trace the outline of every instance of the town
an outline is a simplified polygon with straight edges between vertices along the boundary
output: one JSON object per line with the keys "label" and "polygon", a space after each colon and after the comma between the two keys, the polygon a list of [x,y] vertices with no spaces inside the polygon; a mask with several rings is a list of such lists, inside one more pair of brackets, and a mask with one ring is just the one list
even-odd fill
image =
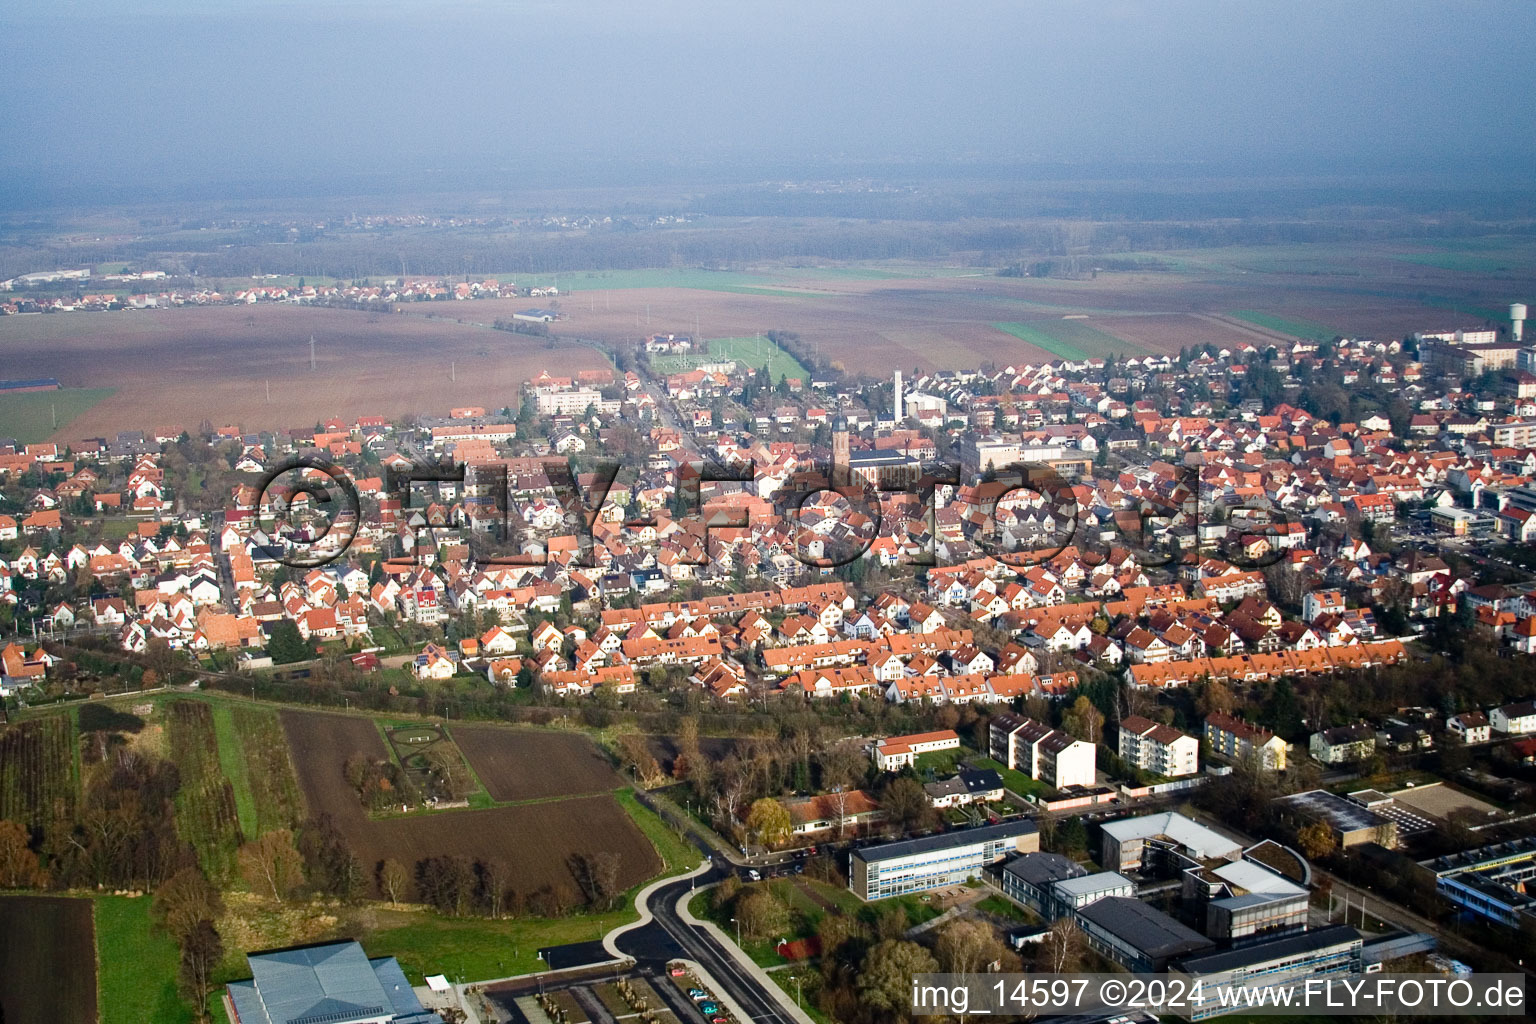
{"label": "town", "polygon": [[[693,852],[694,873],[714,884],[694,905],[712,946],[626,1002],[716,1006],[715,1019],[800,1018],[807,982],[821,1014],[871,997],[838,955],[934,971],[981,961],[1063,972],[1093,967],[1298,982],[1410,963],[1451,972],[1516,968],[1529,948],[1536,901],[1536,350],[1523,342],[1523,306],[1501,327],[1232,347],[965,370],[893,372],[888,380],[821,365],[798,335],[774,330],[726,345],[674,331],[613,349],[611,369],[542,372],[501,408],[422,409],[283,429],[173,423],[117,436],[0,446],[0,695],[14,724],[0,738],[13,764],[49,743],[47,709],[103,738],[170,712],[173,746],[189,694],[374,714],[395,755],[336,735],[348,782],[374,814],[501,804],[487,749],[460,722],[498,720],[593,729],[644,805]],[[508,885],[476,856],[457,878],[427,851],[396,880],[376,872],[328,891],[353,900],[374,889],[451,913],[504,914]],[[47,838],[57,827],[9,780],[4,816],[14,817],[23,862],[7,884],[69,886],[103,870],[120,889],[155,875],[63,853]],[[485,1019],[568,1019],[541,987],[436,978],[412,1013],[435,998]],[[298,857],[287,829],[258,835],[245,819],[190,840],[206,873],[213,844],[272,842]],[[272,752],[292,756],[313,814],[316,784],[295,714],[272,720]],[[539,953],[545,967],[655,956],[614,949]],[[413,287],[471,298],[479,287],[406,282],[362,297],[405,302]],[[396,982],[350,946],[327,953],[364,972],[358,986]],[[322,892],[313,819],[299,828],[305,875]],[[261,1020],[251,991],[230,985],[229,1019]],[[592,908],[611,901],[615,881],[576,872]],[[729,964],[788,964],[791,974],[733,977]],[[253,985],[292,983],[252,956]],[[13,391],[57,388],[57,380],[5,381]],[[306,301],[254,289],[234,301]]]}

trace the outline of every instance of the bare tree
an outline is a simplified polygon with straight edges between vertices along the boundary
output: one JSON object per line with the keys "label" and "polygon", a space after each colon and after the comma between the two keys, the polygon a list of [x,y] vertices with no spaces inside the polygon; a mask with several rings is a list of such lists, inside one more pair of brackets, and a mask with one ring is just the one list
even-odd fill
{"label": "bare tree", "polygon": [[393,905],[398,906],[403,895],[408,892],[410,884],[410,873],[400,862],[391,858],[381,862],[378,873],[380,889],[388,896]]}
{"label": "bare tree", "polygon": [[1086,940],[1078,926],[1069,917],[1062,917],[1052,923],[1044,939],[1039,945],[1036,956],[1036,969],[1044,973],[1070,973],[1080,970],[1086,947]]}
{"label": "bare tree", "polygon": [[273,831],[241,846],[237,855],[242,877],[254,888],[260,888],[270,892],[274,900],[280,902],[298,886],[303,878],[303,861],[294,844],[292,833],[287,829]]}
{"label": "bare tree", "polygon": [[492,918],[499,918],[504,915],[507,901],[506,897],[513,875],[509,866],[502,860],[490,860],[479,863],[481,896],[482,904]]}

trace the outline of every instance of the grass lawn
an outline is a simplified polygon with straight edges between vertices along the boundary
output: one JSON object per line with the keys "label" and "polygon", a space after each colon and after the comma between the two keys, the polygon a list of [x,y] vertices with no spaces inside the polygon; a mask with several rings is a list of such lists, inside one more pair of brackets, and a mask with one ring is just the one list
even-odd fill
{"label": "grass lawn", "polygon": [[1061,359],[1079,361],[1091,358],[1107,358],[1113,355],[1135,354],[1140,348],[1125,340],[1100,330],[1081,320],[1060,319],[1025,322],[998,322],[991,326],[1044,350]]}
{"label": "grass lawn", "polygon": [[955,774],[959,762],[973,755],[973,752],[962,749],[949,749],[928,752],[916,755],[914,767],[919,777],[927,781],[930,770],[935,778],[942,778]]}
{"label": "grass lawn", "polygon": [[173,939],[152,925],[149,897],[132,898],[110,896],[98,898],[95,906],[100,1024],[141,1024],[148,1020],[161,1024],[190,1024],[196,1018],[192,1007],[183,1000],[178,990],[179,952]]}
{"label": "grass lawn", "polygon": [[996,770],[1003,779],[1006,788],[1022,796],[1028,797],[1036,795],[1047,796],[1053,792],[1052,787],[1040,781],[1032,779],[1020,771],[1004,767],[1001,763],[989,758],[979,758],[971,762],[979,768]]}
{"label": "grass lawn", "polygon": [[615,799],[652,843],[663,861],[665,874],[672,874],[696,868],[702,862],[702,854],[694,844],[678,834],[677,830],[653,811],[641,804],[632,789],[627,788],[615,792]]}
{"label": "grass lawn", "polygon": [[1034,920],[1028,912],[1011,901],[999,895],[991,895],[978,902],[975,906],[977,910],[999,917],[1025,922]]}
{"label": "grass lawn", "polygon": [[96,404],[113,394],[116,389],[62,389],[56,390],[0,395],[0,436],[14,437],[25,443],[41,442]]}
{"label": "grass lawn", "polygon": [[380,925],[361,940],[370,956],[396,956],[413,984],[422,984],[426,974],[442,973],[471,980],[486,979],[537,972],[544,967],[535,954],[543,947],[596,940],[614,928],[639,918],[631,902],[620,909],[602,914],[586,914],[563,918],[522,918],[511,920],[491,920],[480,918],[447,919],[430,912],[381,910],[376,914]]}
{"label": "grass lawn", "polygon": [[1264,312],[1247,310],[1230,312],[1229,316],[1249,323],[1298,338],[1320,342],[1331,341],[1341,333],[1337,330],[1315,322],[1282,317]]}

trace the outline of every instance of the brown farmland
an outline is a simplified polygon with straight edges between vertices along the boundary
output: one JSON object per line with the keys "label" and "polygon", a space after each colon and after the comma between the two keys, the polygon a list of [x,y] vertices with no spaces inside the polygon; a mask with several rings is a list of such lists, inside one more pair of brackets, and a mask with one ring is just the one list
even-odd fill
{"label": "brown farmland", "polygon": [[0,980],[0,1019],[10,1024],[51,1024],[62,1021],[90,1024],[98,1019],[96,995],[97,969],[92,901],[88,899],[12,895],[0,897]]}
{"label": "brown farmland", "polygon": [[[354,752],[386,757],[384,743],[371,719],[285,709],[281,715],[310,814],[329,813],[371,876],[379,862],[390,857],[409,867],[428,856],[461,855],[479,861],[502,860],[514,870],[516,890],[526,895],[546,886],[572,893],[577,889],[566,859],[573,854],[615,853],[619,858],[619,884],[625,889],[657,873],[662,865],[652,846],[610,794],[602,793],[485,810],[456,810],[375,820],[368,817],[357,796],[342,776],[343,763]],[[569,778],[577,785],[597,785],[600,775],[582,764],[566,776],[551,760],[557,778]],[[563,753],[584,757],[579,748],[568,745]],[[563,752],[551,746],[544,756],[559,757]],[[569,790],[556,788],[541,795],[553,797]]]}
{"label": "brown farmland", "polygon": [[[235,424],[246,430],[310,426],[331,416],[445,414],[451,407],[474,404],[495,408],[516,404],[520,383],[545,369],[566,371],[608,365],[598,351],[438,318],[291,306],[259,305],[105,313],[70,313],[0,318],[0,355],[7,377],[55,376],[67,387],[116,387],[116,393],[85,412],[65,428],[66,439],[113,435],[120,430]],[[441,303],[433,311],[483,323],[491,321],[481,304]],[[309,337],[315,337],[316,369],[309,369]]]}
{"label": "brown farmland", "polygon": [[494,800],[505,801],[540,799],[554,796],[605,793],[623,785],[623,780],[589,739],[577,734],[507,729],[485,726],[455,725],[450,728],[452,738]]}

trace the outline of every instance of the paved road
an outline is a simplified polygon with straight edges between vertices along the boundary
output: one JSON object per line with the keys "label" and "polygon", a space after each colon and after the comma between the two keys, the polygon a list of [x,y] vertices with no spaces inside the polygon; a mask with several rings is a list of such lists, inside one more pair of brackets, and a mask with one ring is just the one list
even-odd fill
{"label": "paved road", "polygon": [[669,958],[686,958],[697,962],[751,1018],[751,1024],[795,1024],[793,1018],[785,1012],[776,993],[750,975],[720,943],[705,930],[685,922],[677,912],[677,902],[688,895],[694,886],[705,886],[721,880],[733,869],[717,865],[707,873],[661,886],[652,892],[647,904],[653,916],[648,924],[631,930],[618,937],[615,943],[621,952],[634,958],[641,967],[663,966]]}

